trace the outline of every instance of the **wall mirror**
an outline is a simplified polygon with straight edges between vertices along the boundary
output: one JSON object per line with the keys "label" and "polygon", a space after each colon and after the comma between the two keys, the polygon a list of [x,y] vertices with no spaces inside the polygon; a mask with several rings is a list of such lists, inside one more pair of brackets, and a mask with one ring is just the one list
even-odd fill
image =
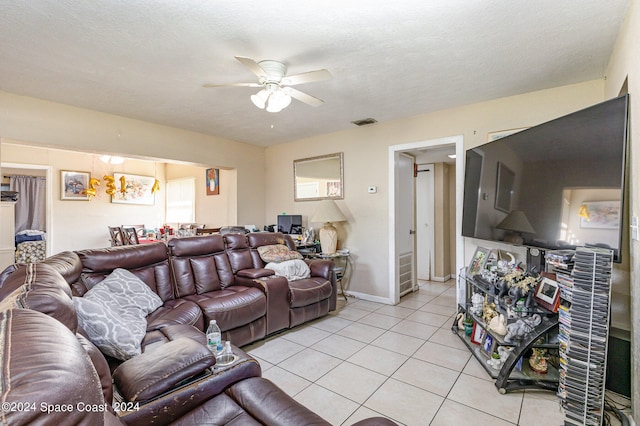
{"label": "wall mirror", "polygon": [[294,160],[294,201],[303,201],[329,199],[344,199],[343,176],[343,152],[321,156]]}

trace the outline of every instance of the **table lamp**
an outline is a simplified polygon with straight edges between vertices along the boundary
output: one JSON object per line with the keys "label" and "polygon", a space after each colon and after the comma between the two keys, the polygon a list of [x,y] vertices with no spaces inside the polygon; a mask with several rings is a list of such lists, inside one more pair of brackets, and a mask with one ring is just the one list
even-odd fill
{"label": "table lamp", "polygon": [[535,233],[535,232],[523,211],[513,210],[495,227],[507,231],[508,231],[504,238],[504,242],[509,242],[515,244],[523,244],[523,239],[521,233]]}
{"label": "table lamp", "polygon": [[320,202],[318,210],[311,220],[313,222],[323,222],[324,226],[318,231],[322,252],[325,254],[332,254],[336,252],[337,242],[337,231],[331,222],[338,222],[347,220],[337,205],[334,200],[324,200]]}

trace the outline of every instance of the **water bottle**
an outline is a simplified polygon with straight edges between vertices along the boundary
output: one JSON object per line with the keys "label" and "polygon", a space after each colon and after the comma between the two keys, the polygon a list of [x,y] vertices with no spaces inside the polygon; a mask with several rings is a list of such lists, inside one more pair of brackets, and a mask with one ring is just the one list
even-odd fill
{"label": "water bottle", "polygon": [[217,355],[222,352],[223,348],[221,337],[221,333],[220,329],[217,325],[216,320],[211,320],[208,327],[206,332],[207,344],[208,349],[215,355]]}

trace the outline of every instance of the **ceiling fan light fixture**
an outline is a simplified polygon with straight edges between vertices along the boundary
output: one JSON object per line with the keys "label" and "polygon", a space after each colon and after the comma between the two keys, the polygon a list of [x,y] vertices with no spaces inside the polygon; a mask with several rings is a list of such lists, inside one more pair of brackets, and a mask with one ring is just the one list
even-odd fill
{"label": "ceiling fan light fixture", "polygon": [[251,95],[250,99],[256,107],[261,108],[259,109],[264,109],[270,96],[270,92],[265,89],[261,89],[257,94]]}

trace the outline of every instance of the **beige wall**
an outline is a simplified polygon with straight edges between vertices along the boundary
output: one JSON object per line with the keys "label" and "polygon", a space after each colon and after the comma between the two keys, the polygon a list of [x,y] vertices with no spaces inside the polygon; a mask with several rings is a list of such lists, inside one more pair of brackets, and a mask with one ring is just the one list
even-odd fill
{"label": "beige wall", "polygon": [[[264,223],[264,148],[220,138],[161,125],[64,105],[0,91],[0,137],[35,145],[97,153],[117,153],[128,157],[177,161],[205,166],[237,170],[237,197],[234,207],[230,209],[231,214],[237,214],[237,218],[227,218],[231,222],[242,224]],[[0,160],[5,162],[2,152],[0,148]]]}
{"label": "beige wall", "polygon": [[[305,227],[318,202],[293,202],[293,160],[344,151],[344,199],[337,202],[349,221],[338,225],[341,243],[351,249],[355,267],[349,290],[381,298],[389,298],[389,223],[388,150],[390,146],[463,134],[465,149],[487,142],[487,133],[501,130],[533,126],[602,101],[604,94],[604,82],[598,80],[505,98],[385,123],[381,123],[278,145],[266,149],[265,216],[268,220],[284,210],[290,214],[302,214]],[[378,186],[377,194],[367,194],[367,186]],[[465,252],[474,250],[475,242],[465,244]],[[310,224],[317,229],[319,224]]]}
{"label": "beige wall", "polygon": [[[640,171],[640,154],[635,146],[640,140],[640,124],[637,119],[640,108],[640,53],[636,42],[640,39],[640,5],[636,2],[631,2],[624,24],[606,72],[607,78],[605,82],[605,97],[609,98],[617,95],[627,79],[628,91],[630,95],[630,134],[631,146],[630,150],[629,189],[629,206],[630,216],[640,216],[640,197],[638,197],[638,182]],[[632,361],[632,406],[635,420],[637,424],[640,411],[640,362],[638,355],[640,351],[640,341],[637,337],[637,332],[640,328],[640,317],[638,309],[640,305],[640,276],[638,272],[640,268],[640,243],[634,240],[630,242],[631,260],[629,267],[630,271],[630,291],[631,299],[630,303],[632,351],[631,357]]]}
{"label": "beige wall", "polygon": [[236,225],[235,219],[236,215],[235,207],[236,205],[237,184],[236,179],[237,175],[236,170],[231,170],[219,169],[219,195],[206,195],[206,167],[177,164],[166,164],[166,179],[168,180],[191,177],[195,177],[196,196],[195,203],[195,222],[199,224],[203,224],[208,228],[216,228],[228,225]]}

